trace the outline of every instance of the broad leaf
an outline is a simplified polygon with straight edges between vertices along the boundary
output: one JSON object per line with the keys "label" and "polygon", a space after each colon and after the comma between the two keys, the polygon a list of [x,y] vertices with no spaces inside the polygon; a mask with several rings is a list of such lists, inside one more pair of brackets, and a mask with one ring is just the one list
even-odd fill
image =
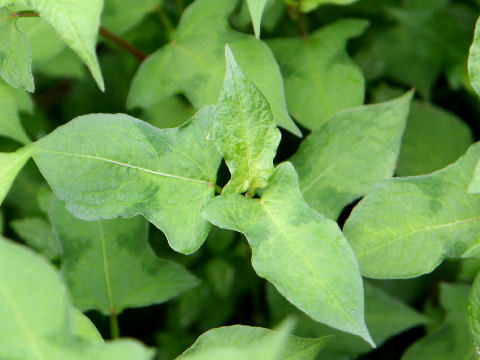
{"label": "broad leaf", "polygon": [[16,177],[25,164],[30,158],[33,150],[31,147],[25,147],[13,153],[0,153],[0,205],[4,199],[11,187]]}
{"label": "broad leaf", "polygon": [[172,248],[187,255],[198,249],[205,239],[211,226],[200,215],[202,208],[213,197],[215,180],[220,158],[213,143],[206,138],[214,116],[214,107],[208,107],[201,111],[189,122],[179,128],[159,130],[146,123],[126,115],[90,115],[77,118],[39,141],[35,146],[34,159],[45,177],[59,198],[65,201],[69,210],[78,217],[88,220],[110,219],[118,217],[128,217],[140,213],[165,233]]}
{"label": "broad leaf", "polygon": [[468,71],[471,84],[475,91],[480,97],[480,16],[476,24],[474,36],[473,41],[470,48],[468,62]]}
{"label": "broad leaf", "polygon": [[49,212],[54,229],[62,244],[63,252],[62,272],[72,295],[74,306],[83,311],[94,309],[106,315],[113,313],[118,314],[126,308],[147,306],[161,303],[197,285],[199,281],[180,265],[163,259],[157,258],[148,244],[148,224],[143,218],[138,216],[128,219],[120,219],[88,222],[73,217],[60,201],[53,199]]}
{"label": "broad leaf", "polygon": [[103,91],[105,88],[103,79],[95,50],[100,21],[100,17],[103,7],[103,0],[84,0],[80,1],[60,0],[53,1],[49,0],[20,0],[24,5],[39,12],[40,16],[56,30],[59,35],[71,49],[75,51],[82,60],[88,67],[99,87]]}
{"label": "broad leaf", "polygon": [[171,42],[160,49],[143,62],[134,78],[127,102],[129,107],[148,107],[167,97],[183,92],[196,108],[216,103],[220,93],[225,71],[225,64],[223,56],[225,45],[230,44],[240,66],[247,76],[263,93],[271,105],[277,124],[295,134],[301,136],[300,132],[289,116],[286,106],[282,77],[275,59],[268,46],[252,37],[232,30],[228,24],[228,17],[235,7],[237,0],[197,0],[186,9]]}
{"label": "broad leaf", "polygon": [[467,194],[467,188],[474,170],[475,163],[480,155],[480,143],[476,143],[454,164],[434,173],[422,176],[392,179],[377,187],[356,206],[345,225],[344,231],[358,258],[364,276],[375,278],[407,278],[414,277],[433,271],[445,258],[474,257],[480,235],[480,196]]}
{"label": "broad leaf", "polygon": [[19,106],[18,99],[15,98],[15,94],[9,89],[7,85],[2,82],[0,85],[0,136],[4,136],[9,137],[23,144],[31,142],[21,124],[20,119],[18,114],[19,110]]}
{"label": "broad leaf", "polygon": [[102,360],[113,359],[146,360],[152,358],[152,353],[136,342],[129,340],[106,344],[81,340],[74,337],[72,322],[73,315],[71,306],[68,302],[67,291],[55,269],[40,257],[24,247],[0,238],[0,316],[2,320],[0,324],[0,359],[49,359],[56,360],[67,359]]}
{"label": "broad leaf", "polygon": [[163,0],[105,0],[105,6],[102,15],[102,24],[110,31],[116,34],[122,34],[124,33],[136,25],[149,13],[154,11],[156,7],[161,6]]}
{"label": "broad leaf", "polygon": [[[192,346],[183,353],[178,359],[188,358],[187,356],[211,349],[230,347],[240,350],[253,347],[264,342],[266,338],[270,337],[276,332],[265,328],[235,325],[212,329],[201,335]],[[308,360],[315,360],[318,354],[333,337],[328,336],[313,339],[296,337],[289,335],[286,339],[282,353],[275,359]]]}
{"label": "broad leaf", "polygon": [[32,58],[31,53],[30,43],[24,32],[18,27],[17,20],[7,8],[0,8],[0,76],[9,84],[17,88],[24,88],[30,92],[34,92],[34,82],[31,67]]}
{"label": "broad leaf", "polygon": [[75,336],[84,340],[91,342],[99,342],[99,343],[103,342],[103,338],[89,318],[80,311],[72,307],[73,319],[73,332]]}
{"label": "broad leaf", "polygon": [[343,111],[329,119],[323,126],[313,132],[301,145],[298,152],[292,157],[292,162],[298,172],[300,181],[300,188],[307,203],[324,215],[331,218],[336,219],[342,210],[347,204],[371,191],[375,184],[392,176],[395,168],[412,96],[411,92],[395,100],[379,104],[365,106]]}
{"label": "broad leaf", "polygon": [[364,322],[363,295],[363,286],[357,263],[352,251],[337,224],[308,207],[301,195],[297,181],[297,175],[292,165],[285,162],[277,168],[271,177],[261,199],[249,199],[240,195],[223,195],[211,201],[203,213],[208,220],[219,227],[242,232],[247,238],[252,249],[252,263],[257,274],[271,282],[288,300],[315,320],[362,337],[368,342],[373,343]]}
{"label": "broad leaf", "polygon": [[318,7],[322,5],[328,4],[343,5],[347,5],[355,2],[358,0],[296,0],[300,5],[300,7],[301,11],[306,12],[312,11]]}
{"label": "broad leaf", "polygon": [[408,348],[402,357],[402,360],[440,360],[463,359],[473,359],[473,353],[474,349],[469,331],[467,320],[467,306],[468,286],[461,284],[453,284],[443,283],[440,287],[440,302],[446,313],[445,320],[439,329],[418,341]]}
{"label": "broad leaf", "polygon": [[321,28],[310,35],[308,39],[292,38],[270,40],[268,43],[272,49],[278,61],[285,78],[285,84],[288,106],[294,118],[304,126],[310,129],[318,128],[326,119],[343,109],[362,105],[364,98],[364,78],[358,66],[351,60],[346,51],[347,40],[361,34],[369,23],[364,20],[349,19],[339,21]]}
{"label": "broad leaf", "polygon": [[227,70],[224,85],[216,108],[215,119],[213,129],[216,147],[224,158],[233,177],[223,190],[225,194],[234,193],[241,193],[248,191],[249,195],[254,195],[256,189],[265,187],[274,167],[273,162],[281,136],[280,132],[276,127],[272,112],[267,100],[260,91],[244,74],[236,62],[230,48],[226,46]]}
{"label": "broad leaf", "polygon": [[258,39],[260,38],[261,28],[261,21],[264,9],[268,0],[246,0],[252,20],[252,22],[256,38]]}

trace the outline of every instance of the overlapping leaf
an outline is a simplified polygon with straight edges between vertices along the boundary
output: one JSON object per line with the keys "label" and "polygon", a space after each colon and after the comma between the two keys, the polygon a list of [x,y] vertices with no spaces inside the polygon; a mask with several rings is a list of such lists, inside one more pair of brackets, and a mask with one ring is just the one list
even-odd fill
{"label": "overlapping leaf", "polygon": [[344,232],[355,252],[359,261],[363,275],[375,278],[404,278],[415,277],[432,271],[447,257],[478,257],[478,241],[480,234],[480,196],[466,193],[474,170],[475,163],[480,155],[480,143],[476,143],[455,163],[441,170],[428,175],[404,178],[397,178],[384,182],[362,200],[353,211],[345,225]]}
{"label": "overlapping leaf", "polygon": [[102,13],[102,24],[110,31],[116,34],[121,34],[129,30],[142,20],[148,13],[153,11],[162,4],[163,0],[105,0],[104,10]]}
{"label": "overlapping leaf", "polygon": [[246,0],[252,20],[254,30],[256,38],[258,39],[260,38],[261,26],[261,21],[263,13],[264,10],[267,2],[267,0]]}
{"label": "overlapping leaf", "polygon": [[0,136],[4,136],[9,137],[24,144],[31,142],[21,124],[19,116],[19,99],[15,99],[15,94],[9,89],[7,85],[2,82],[0,84]]}
{"label": "overlapping leaf", "polygon": [[294,0],[294,2],[298,3],[301,11],[306,12],[312,11],[314,10],[318,7],[322,5],[328,4],[343,5],[347,5],[355,2],[358,0]]}
{"label": "overlapping leaf", "polygon": [[372,342],[364,322],[363,301],[363,286],[357,263],[352,251],[337,224],[308,207],[301,195],[298,185],[297,175],[292,165],[285,162],[277,168],[271,177],[261,199],[249,199],[240,195],[223,195],[212,200],[204,211],[206,218],[219,227],[242,232],[247,238],[252,249],[252,264],[258,275],[270,281],[288,300],[315,320],[362,337],[367,341]]}
{"label": "overlapping leaf", "polygon": [[361,34],[369,23],[364,20],[346,19],[321,28],[310,35],[308,39],[292,38],[270,40],[268,43],[272,49],[278,61],[285,78],[285,84],[288,106],[295,119],[304,126],[310,129],[318,128],[326,119],[343,109],[362,105],[364,98],[364,78],[358,66],[351,60],[346,51],[347,40]]}
{"label": "overlapping leaf", "polygon": [[476,25],[474,35],[473,41],[469,50],[468,67],[469,78],[472,86],[480,97],[480,18],[479,18]]}
{"label": "overlapping leaf", "polygon": [[11,187],[16,177],[25,164],[30,158],[33,150],[31,147],[26,147],[21,149],[14,153],[0,153],[0,205],[4,199]]}
{"label": "overlapping leaf", "polygon": [[172,248],[183,253],[190,253],[201,247],[211,226],[199,215],[205,204],[213,197],[215,180],[220,158],[213,143],[206,138],[214,116],[214,107],[208,107],[201,111],[189,122],[179,128],[159,130],[146,123],[126,115],[90,115],[77,118],[39,141],[35,146],[34,159],[45,177],[57,195],[67,203],[67,208],[78,217],[89,220],[109,219],[141,213],[151,222],[164,231]]}
{"label": "overlapping leaf", "polygon": [[235,60],[230,48],[226,46],[227,71],[220,99],[216,108],[215,119],[213,128],[216,146],[224,158],[233,177],[223,190],[224,194],[235,193],[241,193],[248,191],[249,195],[254,195],[257,188],[264,188],[267,184],[267,180],[273,170],[273,162],[281,135],[275,124],[272,111],[267,100],[254,84],[247,79]]}
{"label": "overlapping leaf", "polygon": [[337,218],[343,208],[352,201],[366,194],[379,182],[389,178],[393,175],[400,147],[401,140],[409,110],[412,94],[411,92],[395,100],[379,104],[365,106],[343,111],[333,117],[317,130],[313,131],[309,137],[302,143],[299,150],[291,160],[298,172],[300,181],[300,188],[307,203],[324,215],[331,218]]}
{"label": "overlapping leaf", "polygon": [[141,66],[133,81],[128,98],[128,106],[148,107],[167,97],[177,93],[184,93],[196,108],[215,103],[220,93],[225,67],[223,55],[225,44],[229,43],[240,66],[247,76],[262,92],[270,103],[277,124],[295,134],[301,136],[300,132],[290,117],[287,111],[282,78],[277,64],[268,46],[250,36],[234,31],[229,26],[227,20],[238,0],[198,0],[188,7],[184,13],[172,41],[148,58]]}

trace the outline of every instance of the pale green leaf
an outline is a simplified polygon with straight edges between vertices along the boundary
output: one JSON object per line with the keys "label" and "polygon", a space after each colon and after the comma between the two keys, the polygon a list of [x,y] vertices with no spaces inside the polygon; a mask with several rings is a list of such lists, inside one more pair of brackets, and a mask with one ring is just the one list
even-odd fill
{"label": "pale green leaf", "polygon": [[16,106],[18,111],[21,112],[31,114],[33,113],[34,105],[31,95],[27,91],[9,86],[2,81],[0,81],[0,87],[5,87],[7,91],[9,91],[11,95],[15,100]]}
{"label": "pale green leaf", "polygon": [[134,78],[128,97],[127,106],[132,107],[149,107],[163,99],[178,93],[183,93],[196,108],[216,103],[220,92],[225,72],[224,49],[227,42],[232,47],[240,66],[246,75],[262,92],[270,103],[277,124],[298,136],[302,135],[289,115],[287,110],[281,73],[273,55],[266,44],[250,36],[232,30],[228,24],[228,17],[235,7],[237,0],[197,0],[186,9],[171,42],[160,49],[143,62]]}
{"label": "pale green leaf", "polygon": [[476,24],[473,41],[470,48],[468,62],[468,72],[471,84],[475,91],[480,97],[480,16]]}
{"label": "pale green leaf", "polygon": [[75,337],[80,338],[86,341],[93,342],[103,342],[103,338],[89,318],[80,311],[74,308],[72,309],[73,319],[73,333]]}
{"label": "pale green leaf", "polygon": [[179,126],[183,124],[191,117],[195,114],[195,110],[189,103],[177,96],[172,96],[162,100],[158,103],[145,109],[142,114],[142,120],[146,121],[156,127],[161,128],[170,128]]}
{"label": "pale green leaf", "polygon": [[230,181],[223,190],[225,194],[234,193],[242,193],[246,191],[253,195],[256,189],[265,187],[274,167],[273,162],[281,136],[280,132],[276,127],[272,112],[268,102],[260,91],[245,75],[239,67],[228,44],[226,48],[227,69],[225,80],[216,110],[213,131],[216,147],[224,158],[232,176]]}
{"label": "pale green leaf", "polygon": [[141,21],[146,15],[162,5],[163,0],[105,0],[105,6],[102,15],[102,24],[110,31],[116,34],[123,34]]}
{"label": "pale green leaf", "polygon": [[246,0],[252,20],[254,30],[256,38],[258,39],[260,38],[261,28],[261,21],[263,13],[264,10],[267,2],[267,0]]}
{"label": "pale green leaf", "polygon": [[471,183],[469,184],[468,191],[471,193],[480,193],[480,160],[479,160],[476,165],[475,168],[473,175],[473,177]]}
{"label": "pale green leaf", "polygon": [[357,262],[349,245],[335,222],[326,218],[307,206],[298,188],[297,175],[292,165],[287,162],[279,166],[272,175],[261,199],[250,199],[240,195],[223,195],[211,201],[203,213],[208,220],[219,227],[242,232],[247,238],[252,249],[252,263],[257,274],[271,282],[288,300],[315,320],[360,336],[372,343],[364,321],[363,292],[362,281]]}
{"label": "pale green leaf", "polygon": [[0,205],[4,199],[11,187],[16,177],[25,164],[30,158],[33,150],[31,147],[25,147],[13,153],[0,153]]}
{"label": "pale green leaf", "polygon": [[187,123],[179,128],[159,130],[146,123],[126,115],[90,115],[77,118],[40,140],[35,146],[34,159],[45,177],[57,195],[67,203],[68,209],[78,217],[89,220],[107,219],[132,216],[140,213],[165,233],[172,248],[183,253],[192,253],[201,246],[212,226],[199,215],[204,206],[213,196],[217,170],[221,159],[213,142],[206,138],[214,116],[214,107],[208,107],[201,111]]}
{"label": "pale green leaf", "polygon": [[0,136],[4,136],[9,137],[23,144],[31,142],[21,124],[20,119],[18,114],[19,108],[18,100],[6,84],[0,82]]}
{"label": "pale green leaf", "polygon": [[106,360],[113,359],[146,360],[151,358],[153,354],[138,343],[130,340],[106,344],[76,339],[72,322],[73,317],[72,308],[68,301],[68,294],[57,271],[42,258],[26,248],[4,239],[0,239],[0,307],[0,316],[2,320],[0,324],[0,358],[7,360],[25,359],[74,360]]}
{"label": "pale green leaf", "polygon": [[[182,359],[186,358],[190,355],[214,348],[222,348],[229,347],[236,348],[239,352],[250,347],[254,347],[265,342],[265,339],[271,336],[276,332],[265,328],[235,325],[212,329],[201,335],[192,346],[176,359]],[[333,337],[327,336],[313,339],[307,338],[303,338],[289,335],[286,339],[284,346],[280,355],[275,359],[304,360],[315,360],[318,354]]]}
{"label": "pale green leaf", "polygon": [[0,8],[0,76],[8,83],[14,87],[19,88],[23,88],[30,92],[34,92],[34,82],[31,67],[32,57],[31,52],[30,43],[24,32],[18,26],[16,18],[12,16],[10,11],[5,8]]}
{"label": "pale green leaf", "polygon": [[410,346],[402,356],[402,360],[450,360],[454,359],[465,360],[469,360],[474,359],[473,354],[474,349],[469,331],[467,319],[467,306],[468,286],[463,284],[453,284],[443,283],[440,287],[440,303],[446,312],[446,316],[443,324],[438,330],[428,335]]}
{"label": "pale green leaf", "polygon": [[147,306],[161,303],[197,285],[199,281],[180,265],[163,259],[157,258],[148,244],[148,224],[144,218],[138,216],[131,218],[88,222],[73,217],[59,200],[54,199],[50,206],[49,215],[56,233],[62,243],[63,251],[62,272],[71,293],[74,305],[82,311],[94,309],[108,315],[112,313],[119,314],[126,308]]}
{"label": "pale green leaf", "polygon": [[468,321],[473,340],[477,355],[477,359],[480,352],[480,271],[476,276],[471,288],[468,299]]}
{"label": "pale green leaf", "polygon": [[392,179],[378,186],[357,205],[344,226],[344,232],[356,254],[364,276],[375,278],[406,278],[415,277],[432,271],[446,258],[471,257],[480,236],[480,196],[467,193],[467,188],[474,170],[475,163],[480,155],[480,143],[476,143],[455,163],[443,169],[428,175]]}
{"label": "pale green leaf", "polygon": [[318,7],[322,5],[330,4],[341,5],[347,5],[355,2],[358,0],[296,0],[299,4],[300,2],[300,7],[301,11],[306,12],[312,11],[316,9]]}
{"label": "pale green leaf", "polygon": [[401,140],[409,110],[412,91],[399,98],[385,103],[364,106],[343,111],[332,117],[322,126],[313,132],[301,145],[298,152],[292,157],[292,162],[298,172],[300,181],[300,188],[307,203],[325,216],[336,219],[344,207],[354,200],[368,193],[378,182],[390,178],[393,174],[399,153]]}
{"label": "pale green leaf", "polygon": [[313,33],[306,39],[295,38],[275,39],[268,42],[278,61],[285,79],[285,86],[288,106],[294,118],[304,126],[310,129],[318,128],[326,119],[343,109],[362,105],[364,100],[364,78],[360,70],[347,54],[346,47],[348,39],[360,35],[369,23],[365,20],[351,19],[345,19],[321,28]]}
{"label": "pale green leaf", "polygon": [[95,50],[100,21],[100,17],[103,7],[103,0],[84,0],[80,1],[62,0],[22,0],[22,4],[39,12],[40,16],[56,30],[59,35],[71,49],[75,51],[89,69],[93,77],[102,91],[105,89],[104,83]]}

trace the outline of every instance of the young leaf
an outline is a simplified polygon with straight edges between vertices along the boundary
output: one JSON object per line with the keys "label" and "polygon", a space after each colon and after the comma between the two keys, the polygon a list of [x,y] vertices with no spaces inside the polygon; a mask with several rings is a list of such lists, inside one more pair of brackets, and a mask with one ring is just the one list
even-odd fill
{"label": "young leaf", "polygon": [[216,108],[215,119],[213,129],[215,140],[215,144],[230,170],[232,177],[230,181],[223,190],[225,194],[249,192],[252,196],[256,189],[266,187],[268,178],[273,170],[273,161],[281,136],[280,132],[276,127],[272,112],[268,102],[260,91],[244,74],[237,64],[228,44],[226,48],[227,70],[224,85]]}
{"label": "young leaf", "polygon": [[282,163],[273,173],[261,199],[249,199],[240,195],[223,195],[212,200],[204,211],[206,218],[216,226],[241,232],[245,235],[252,249],[252,263],[257,274],[271,282],[288,300],[315,320],[362,337],[367,341],[373,344],[364,322],[362,281],[354,254],[336,223],[324,217],[307,206],[300,193],[296,172],[290,163]]}
{"label": "young leaf", "polygon": [[[240,66],[247,76],[263,93],[271,105],[275,120],[278,125],[301,137],[301,133],[290,117],[287,110],[281,73],[273,55],[267,45],[247,35],[232,30],[228,24],[228,16],[234,10],[237,0],[197,0],[186,9],[171,42],[163,47],[143,62],[133,80],[126,104],[130,107],[148,107],[165,98],[180,92],[185,94],[196,108],[216,103],[220,92],[225,71],[225,64],[223,56],[225,46],[228,42],[235,53]],[[240,42],[237,49],[236,42]]]}
{"label": "young leaf", "polygon": [[480,17],[479,17],[476,24],[474,36],[469,52],[468,65],[468,72],[471,84],[475,91],[480,97]]}
{"label": "young leaf", "polygon": [[264,10],[267,2],[267,0],[246,0],[252,20],[252,22],[256,38],[258,39],[260,38],[261,28],[261,21],[263,13]]}
{"label": "young leaf", "polygon": [[62,271],[76,307],[83,311],[94,309],[106,315],[113,313],[118,314],[126,308],[147,306],[164,302],[198,284],[198,280],[180,265],[163,259],[157,258],[148,244],[148,224],[143,218],[138,216],[131,218],[88,222],[73,217],[59,200],[52,199],[49,213],[52,224],[63,246],[63,254]]}
{"label": "young leaf", "polygon": [[9,137],[23,144],[31,142],[21,124],[20,119],[18,114],[19,108],[18,102],[11,90],[8,89],[8,85],[0,82],[0,136],[4,136]]}
{"label": "young leaf", "polygon": [[[265,339],[272,336],[276,332],[265,328],[235,325],[212,329],[201,335],[192,346],[176,359],[183,359],[189,356],[209,349],[230,347],[238,349],[237,351],[254,347],[258,344],[265,342]],[[280,356],[275,359],[315,360],[318,354],[333,337],[327,336],[313,339],[307,338],[302,338],[289,335],[286,339],[283,349]]]}
{"label": "young leaf", "polygon": [[32,147],[25,147],[20,149],[13,153],[0,153],[0,205],[4,199],[11,187],[16,177],[25,164],[30,158],[33,150]]}
{"label": "young leaf", "polygon": [[79,218],[90,220],[108,219],[133,216],[140,213],[165,233],[172,248],[187,255],[198,249],[205,239],[211,226],[199,215],[204,206],[214,195],[214,186],[220,158],[212,141],[206,139],[214,116],[214,107],[208,107],[201,111],[187,123],[179,128],[159,130],[144,122],[122,114],[112,115],[98,114],[79,117],[40,140],[35,146],[34,159],[41,171],[59,198],[65,201],[69,210]]}
{"label": "young leaf", "polygon": [[17,88],[23,88],[30,92],[34,92],[34,82],[31,67],[32,57],[31,52],[30,43],[24,32],[18,27],[17,20],[7,8],[0,8],[0,76],[9,84]]}
{"label": "young leaf", "polygon": [[361,34],[369,23],[364,20],[349,19],[339,21],[321,28],[310,35],[308,39],[275,39],[268,42],[278,61],[285,78],[285,84],[288,107],[297,121],[307,128],[312,129],[318,128],[326,119],[343,109],[362,105],[364,98],[364,78],[358,66],[351,60],[346,51],[347,40]]}
{"label": "young leaf", "polygon": [[389,178],[393,175],[400,147],[401,140],[409,110],[412,91],[397,99],[379,104],[365,106],[344,111],[332,117],[321,127],[313,132],[301,145],[298,152],[293,156],[292,161],[299,175],[301,191],[308,204],[321,213],[330,218],[336,219],[344,207],[352,201],[368,193],[379,182]]}
{"label": "young leaf", "polygon": [[475,163],[480,155],[480,143],[476,143],[455,163],[441,170],[428,175],[413,177],[392,179],[377,187],[357,205],[344,226],[344,232],[358,258],[364,276],[375,278],[409,278],[432,272],[445,258],[470,257],[475,256],[474,251],[480,235],[480,196],[467,193],[467,188],[474,170]]}
{"label": "young leaf", "polygon": [[4,239],[0,239],[0,307],[0,316],[2,320],[0,324],[0,359],[45,359],[60,360],[64,359],[81,360],[102,360],[113,359],[146,360],[151,358],[153,354],[138,343],[130,340],[119,341],[109,344],[80,340],[74,337],[71,321],[73,317],[72,308],[68,301],[67,291],[55,269],[42,258],[26,248]]}
{"label": "young leaf", "polygon": [[105,87],[95,50],[98,31],[100,23],[100,17],[103,7],[103,0],[84,0],[80,1],[60,0],[51,1],[49,0],[22,0],[22,4],[39,12],[40,16],[56,30],[59,35],[71,49],[75,51],[89,69],[93,77],[101,90],[104,91]]}

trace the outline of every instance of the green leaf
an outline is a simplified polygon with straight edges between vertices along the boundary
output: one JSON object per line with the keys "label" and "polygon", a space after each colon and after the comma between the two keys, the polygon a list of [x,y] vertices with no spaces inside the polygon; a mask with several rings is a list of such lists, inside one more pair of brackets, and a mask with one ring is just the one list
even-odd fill
{"label": "green leaf", "polygon": [[300,188],[307,203],[325,216],[336,219],[344,207],[354,200],[368,193],[378,182],[390,178],[393,174],[400,148],[401,139],[405,126],[413,93],[410,92],[399,98],[385,103],[364,106],[343,111],[332,117],[322,126],[313,132],[301,145],[298,151],[291,160],[299,174]]}
{"label": "green leaf", "polygon": [[213,129],[216,147],[224,158],[232,175],[231,179],[222,192],[226,194],[247,192],[253,196],[256,189],[265,187],[274,167],[273,162],[281,136],[280,132],[276,127],[272,112],[267,100],[260,91],[245,75],[237,64],[228,44],[226,48],[227,69],[225,80],[216,110]]}
{"label": "green leaf", "polygon": [[17,88],[24,88],[30,92],[34,92],[34,82],[31,67],[32,58],[31,53],[30,43],[24,32],[18,27],[17,20],[7,8],[0,8],[0,76],[9,84]]}
{"label": "green leaf", "polygon": [[261,28],[261,21],[264,9],[268,0],[246,0],[251,17],[256,38],[258,39],[260,38]]}
{"label": "green leaf", "polygon": [[136,25],[149,13],[154,11],[156,7],[162,6],[163,0],[105,0],[105,6],[102,15],[102,24],[110,31],[116,34],[122,34],[129,30]]}
{"label": "green leaf", "polygon": [[178,96],[172,96],[162,100],[158,103],[145,109],[142,114],[142,119],[159,128],[170,128],[179,126],[183,124],[196,113],[195,112],[194,108],[184,100],[183,100]]}
{"label": "green leaf", "polygon": [[480,143],[476,143],[455,163],[441,170],[428,175],[413,177],[392,179],[378,186],[357,205],[344,226],[344,231],[358,258],[364,276],[375,278],[409,278],[432,272],[445,258],[474,257],[473,251],[480,235],[480,207],[479,196],[466,193],[477,160],[480,155]]}
{"label": "green leaf", "polygon": [[62,252],[61,246],[59,240],[53,231],[51,225],[43,219],[38,217],[33,217],[12,221],[10,224],[16,233],[31,247],[47,258],[51,260],[59,258]]}
{"label": "green leaf", "polygon": [[197,0],[186,9],[171,42],[160,49],[143,62],[133,80],[127,103],[128,107],[148,107],[155,104],[161,100],[177,93],[184,93],[196,108],[216,103],[220,92],[225,72],[225,65],[223,55],[226,43],[230,44],[242,69],[250,80],[256,85],[269,101],[277,124],[298,136],[302,134],[289,116],[286,106],[282,77],[274,56],[266,44],[250,36],[232,30],[228,24],[228,16],[234,10],[237,0]]}
{"label": "green leaf", "polygon": [[212,141],[206,139],[214,116],[214,107],[208,107],[201,111],[187,123],[179,128],[159,130],[146,123],[126,115],[90,115],[77,118],[39,141],[35,146],[34,159],[43,174],[59,198],[67,203],[67,207],[75,216],[88,220],[110,219],[118,217],[129,217],[140,213],[165,233],[172,248],[186,254],[194,252],[201,246],[212,226],[200,216],[201,210],[214,195],[214,186],[220,158]]}
{"label": "green leaf", "polygon": [[[210,349],[231,347],[236,349],[239,353],[251,347],[264,343],[266,339],[274,335],[275,331],[263,328],[237,325],[212,329],[201,335],[192,346],[176,359],[182,359],[187,358],[193,354],[197,354]],[[275,359],[308,360],[315,360],[318,354],[332,338],[329,336],[313,339],[302,338],[289,335],[286,339],[280,356]]]}
{"label": "green leaf", "polygon": [[164,302],[197,285],[199,281],[180,265],[163,259],[157,258],[148,244],[148,224],[143,218],[138,216],[131,218],[89,222],[75,218],[68,212],[60,201],[53,199],[49,212],[53,227],[62,244],[63,252],[62,272],[72,295],[74,306],[83,311],[94,309],[108,315],[112,313],[119,314],[126,308],[147,306]]}
{"label": "green leaf", "polygon": [[47,359],[58,360],[65,359],[102,360],[113,359],[146,360],[151,358],[153,354],[138,343],[130,340],[117,341],[111,344],[103,344],[96,341],[91,343],[74,338],[72,322],[73,315],[71,306],[68,302],[67,291],[55,269],[42,258],[26,248],[4,239],[0,239],[0,272],[2,276],[0,280],[0,316],[2,320],[0,324],[0,359]]}
{"label": "green leaf", "polygon": [[304,126],[310,129],[318,128],[328,118],[343,109],[362,105],[364,100],[364,78],[361,71],[348,55],[346,51],[347,40],[361,34],[369,23],[365,20],[351,19],[341,20],[321,28],[313,33],[306,39],[293,38],[275,39],[268,42],[278,61],[285,78],[285,84],[288,106],[295,119]]}
{"label": "green leaf", "polygon": [[463,284],[451,284],[443,283],[440,287],[440,302],[446,313],[445,321],[439,329],[418,341],[408,348],[402,357],[402,360],[439,360],[462,359],[473,359],[473,350],[472,341],[467,322],[467,306],[468,286]]}
{"label": "green leaf", "polygon": [[468,65],[468,72],[471,84],[475,91],[480,97],[480,17],[479,17],[476,24],[475,29],[473,41],[470,48],[469,52]]}
{"label": "green leaf", "polygon": [[292,165],[287,162],[279,166],[272,175],[261,199],[249,199],[240,195],[223,195],[212,200],[203,213],[210,222],[219,227],[242,232],[247,238],[252,249],[252,263],[257,274],[271,282],[288,300],[315,320],[362,337],[368,342],[373,343],[364,322],[362,281],[356,260],[350,247],[336,223],[324,217],[308,207],[301,195],[297,181],[297,175]]}
{"label": "green leaf", "polygon": [[15,99],[15,94],[10,90],[6,84],[0,82],[0,136],[4,136],[9,137],[23,144],[31,142],[21,124],[18,113],[19,109],[19,98]]}
{"label": "green leaf", "polygon": [[40,16],[56,30],[59,35],[71,49],[75,51],[89,69],[93,77],[101,90],[104,91],[105,87],[95,50],[100,22],[100,17],[103,7],[103,0],[84,0],[80,1],[60,0],[53,1],[47,0],[21,0],[24,5],[39,12]]}
{"label": "green leaf", "polygon": [[347,5],[355,2],[358,0],[296,0],[300,5],[300,7],[301,11],[305,12],[309,12],[314,10],[318,7],[322,5],[330,4],[341,5]]}
{"label": "green leaf", "polygon": [[0,205],[4,199],[11,187],[16,177],[25,164],[30,158],[33,150],[32,147],[24,147],[13,153],[0,153]]}
{"label": "green leaf", "polygon": [[72,309],[73,319],[73,332],[75,336],[89,342],[99,342],[99,343],[103,342],[103,338],[89,318],[80,311],[74,308]]}

